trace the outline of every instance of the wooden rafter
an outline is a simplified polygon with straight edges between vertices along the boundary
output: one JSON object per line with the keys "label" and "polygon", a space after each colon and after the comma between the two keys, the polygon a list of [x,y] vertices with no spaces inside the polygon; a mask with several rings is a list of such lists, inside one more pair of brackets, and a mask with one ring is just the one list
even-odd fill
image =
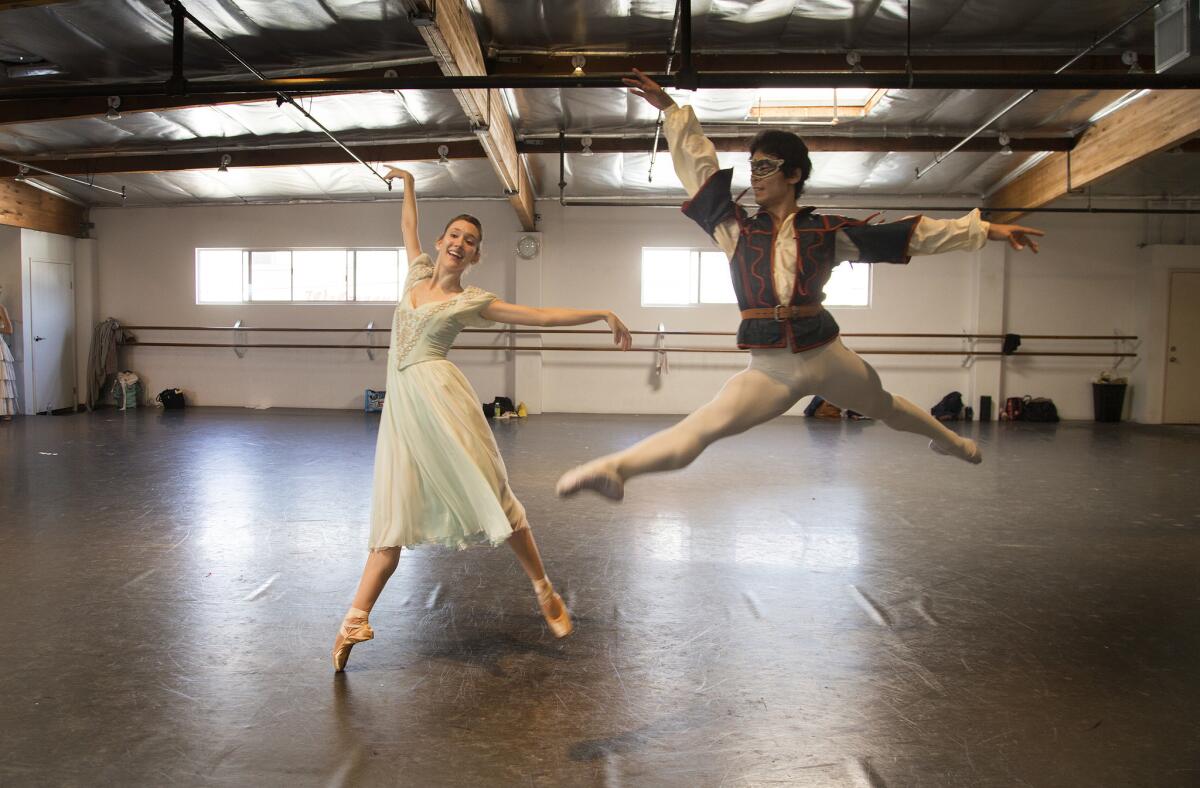
{"label": "wooden rafter", "polygon": [[[988,206],[1036,208],[1058,199],[1148,155],[1183,145],[1192,137],[1200,133],[1200,91],[1156,91],[1102,119],[1080,136],[1073,150],[1061,153],[1053,153],[1014,181],[991,195]],[[1023,214],[1016,212],[1002,212],[989,217],[992,221],[1011,222]]]}
{"label": "wooden rafter", "polygon": [[[462,90],[455,93],[467,117],[479,132],[480,140],[505,189],[524,229],[535,230],[536,218],[533,189],[526,166],[518,154],[511,122],[499,91],[493,90]],[[427,0],[406,0],[421,34],[445,75],[485,76],[487,72],[481,47],[468,10],[463,0],[439,0],[436,4],[436,16]]]}
{"label": "wooden rafter", "polygon": [[42,191],[26,184],[10,180],[0,180],[0,224],[72,236],[81,236],[86,218],[85,209],[81,206]]}

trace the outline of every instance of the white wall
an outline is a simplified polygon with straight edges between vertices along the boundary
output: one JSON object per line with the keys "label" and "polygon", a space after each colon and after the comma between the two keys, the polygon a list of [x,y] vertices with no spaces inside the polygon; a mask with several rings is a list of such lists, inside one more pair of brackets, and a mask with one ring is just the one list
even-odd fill
{"label": "white wall", "polygon": [[[95,210],[92,215],[98,244],[98,318],[115,317],[125,325],[232,326],[239,318],[247,327],[365,327],[371,321],[384,332],[374,340],[383,347],[371,362],[362,350],[251,350],[240,360],[231,349],[140,348],[122,350],[121,365],[142,375],[150,397],[167,387],[182,387],[195,405],[240,405],[259,407],[361,408],[364,388],[384,388],[387,338],[393,311],[392,306],[342,305],[305,306],[284,304],[223,306],[195,304],[195,251],[196,247],[403,246],[397,202],[379,203]],[[431,202],[421,206],[421,236],[428,251],[448,219],[466,208],[484,223],[484,257],[467,278],[471,283],[506,296],[511,262],[508,239],[519,226],[508,202]],[[453,355],[483,399],[488,400],[507,389],[502,353],[459,351]],[[249,343],[365,344],[365,334],[315,334],[251,333]],[[231,342],[233,335],[222,332],[137,332],[142,341]],[[489,343],[492,337],[469,334],[472,344]]]}
{"label": "white wall", "polygon": [[1139,356],[1130,376],[1132,387],[1132,401],[1125,404],[1135,420],[1145,423],[1161,424],[1163,420],[1170,300],[1170,275],[1172,271],[1200,271],[1200,246],[1155,245],[1144,248],[1139,257],[1140,274],[1135,285],[1136,317],[1136,328],[1140,341]]}
{"label": "white wall", "polygon": [[[1134,292],[1144,225],[1139,217],[1039,214],[1028,221],[1048,231],[1040,256],[1004,251],[994,244],[984,251],[915,259],[910,265],[876,267],[872,308],[834,310],[845,332],[1082,334],[1137,333]],[[194,249],[199,246],[401,246],[396,206],[392,204],[263,206],[95,210],[100,317],[112,315],[127,324],[230,325],[239,317],[248,325],[340,327],[390,323],[390,308],[357,306],[198,306],[194,304]],[[738,320],[735,307],[645,308],[640,307],[640,250],[644,245],[708,245],[706,236],[674,208],[566,207],[542,200],[541,304],[615,310],[634,328],[735,331]],[[257,405],[360,408],[362,389],[383,387],[383,361],[368,362],[361,351],[252,351],[241,361],[229,350],[139,348],[125,352],[123,364],[146,376],[151,393],[171,385],[186,388],[196,404]],[[543,410],[574,412],[686,413],[709,399],[746,360],[742,354],[673,354],[666,378],[653,376],[653,354],[547,352],[538,371]],[[997,372],[980,375],[958,356],[870,355],[890,389],[927,408],[950,390],[962,391],[976,407],[979,394],[993,394],[997,413],[1004,397],[1028,394],[1053,397],[1064,419],[1091,419],[1090,382],[1101,369],[1113,367],[1113,358],[1028,358],[989,362]],[[471,281],[510,298],[523,263],[513,259],[511,240],[520,227],[506,202],[440,203],[423,204],[422,236],[428,247],[448,217],[464,209],[479,215],[485,225],[485,258]],[[483,398],[521,390],[522,380],[505,353],[458,351],[453,354]],[[961,340],[846,338],[857,349],[920,347],[957,350]],[[1112,350],[1116,345],[1025,341],[1022,350]],[[671,338],[671,345],[732,347],[732,337]],[[604,337],[547,337],[546,344],[607,343]],[[313,335],[255,335],[251,341],[308,341]],[[229,334],[176,334],[183,341],[227,341]],[[139,331],[144,340],[167,336]],[[476,344],[488,338],[474,334],[467,341]]]}

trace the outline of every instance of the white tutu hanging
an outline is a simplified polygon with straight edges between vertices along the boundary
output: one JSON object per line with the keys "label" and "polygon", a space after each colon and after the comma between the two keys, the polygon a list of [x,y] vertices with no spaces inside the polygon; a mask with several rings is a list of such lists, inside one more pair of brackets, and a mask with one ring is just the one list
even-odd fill
{"label": "white tutu hanging", "polygon": [[17,398],[15,360],[4,337],[0,334],[0,417],[17,415]]}

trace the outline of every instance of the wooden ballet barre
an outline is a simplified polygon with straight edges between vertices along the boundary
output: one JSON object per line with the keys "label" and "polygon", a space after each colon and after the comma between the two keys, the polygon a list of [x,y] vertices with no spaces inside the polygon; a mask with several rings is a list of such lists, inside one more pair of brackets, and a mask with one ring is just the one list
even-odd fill
{"label": "wooden ballet barre", "polygon": [[[292,327],[176,326],[156,326],[122,325],[125,330],[275,332],[288,333],[364,333],[391,329]],[[1006,335],[1000,334],[910,333],[863,333],[841,332],[841,337],[898,338],[926,338],[970,340],[1003,340]],[[609,335],[610,331],[597,329],[549,329],[532,327],[528,328],[466,328],[462,333],[522,334],[576,334]],[[1050,335],[1018,334],[1022,340],[1120,341],[1137,341],[1137,335]],[[735,331],[676,331],[630,330],[631,335],[664,336],[737,336]]]}
{"label": "wooden ballet barre", "polygon": [[[865,349],[854,351],[860,354],[881,355],[1017,356],[1106,357],[1136,357],[1136,353],[1074,352],[1020,352],[1005,354],[1001,351],[933,350],[903,349]],[[380,350],[385,348],[365,345],[272,343],[256,344],[144,342],[119,343],[122,348],[143,347],[175,347],[263,349],[329,349]],[[627,352],[615,347],[553,345],[534,347],[514,347],[507,345],[454,345],[452,349],[460,350],[556,352]],[[749,351],[738,348],[630,347],[629,351],[646,352],[690,353],[745,353]]]}

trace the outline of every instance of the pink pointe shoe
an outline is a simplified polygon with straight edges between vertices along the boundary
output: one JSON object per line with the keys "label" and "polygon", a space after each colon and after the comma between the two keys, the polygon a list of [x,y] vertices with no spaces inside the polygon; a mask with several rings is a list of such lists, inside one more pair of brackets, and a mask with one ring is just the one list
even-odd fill
{"label": "pink pointe shoe", "polygon": [[355,644],[373,639],[374,633],[366,618],[348,618],[343,621],[334,643],[332,657],[335,672],[343,672],[347,663],[351,649]]}
{"label": "pink pointe shoe", "polygon": [[[563,638],[571,634],[573,630],[573,624],[566,606],[561,597],[554,589],[551,582],[547,581],[542,585],[535,585],[539,604],[545,619],[552,633],[557,638]],[[557,617],[549,614],[556,601],[561,611]]]}

